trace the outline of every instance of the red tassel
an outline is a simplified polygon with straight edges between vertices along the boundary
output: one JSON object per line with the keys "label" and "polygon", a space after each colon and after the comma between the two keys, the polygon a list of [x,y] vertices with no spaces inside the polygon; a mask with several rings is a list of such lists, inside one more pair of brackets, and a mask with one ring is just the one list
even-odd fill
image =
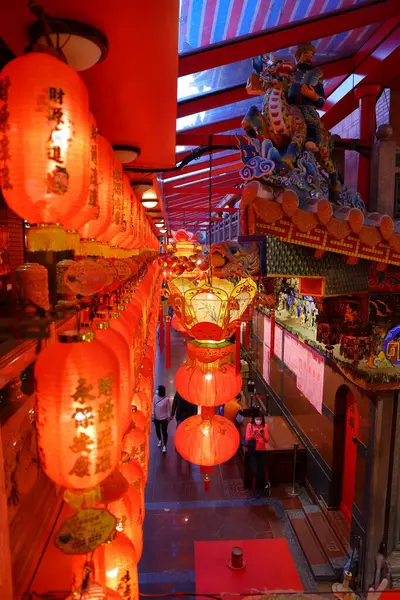
{"label": "red tassel", "polygon": [[160,352],[161,354],[164,350],[164,320],[163,309],[161,305],[159,312],[159,339]]}
{"label": "red tassel", "polygon": [[208,475],[206,475],[204,479],[204,491],[207,492],[210,490],[210,479]]}
{"label": "red tassel", "polygon": [[165,319],[166,323],[165,331],[166,335],[165,334],[166,340],[166,345],[165,364],[165,368],[170,370],[171,366],[171,341],[170,336],[171,324],[171,320],[170,316],[167,315]]}

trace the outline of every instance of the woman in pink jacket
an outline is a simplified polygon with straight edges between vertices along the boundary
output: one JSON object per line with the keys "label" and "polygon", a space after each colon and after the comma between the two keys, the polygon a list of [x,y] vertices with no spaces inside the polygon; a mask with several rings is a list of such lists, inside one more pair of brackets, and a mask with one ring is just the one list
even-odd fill
{"label": "woman in pink jacket", "polygon": [[249,457],[250,461],[250,467],[252,475],[255,479],[255,498],[259,500],[261,492],[265,489],[268,494],[270,493],[270,485],[267,480],[265,467],[266,449],[266,445],[269,439],[268,427],[265,422],[264,415],[259,413],[257,416],[253,417],[250,423],[248,423],[246,430],[246,440],[248,444]]}

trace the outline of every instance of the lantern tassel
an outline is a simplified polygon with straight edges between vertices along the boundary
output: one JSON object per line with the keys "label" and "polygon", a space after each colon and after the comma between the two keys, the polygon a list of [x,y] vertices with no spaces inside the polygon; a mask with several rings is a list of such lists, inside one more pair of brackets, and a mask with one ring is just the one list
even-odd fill
{"label": "lantern tassel", "polygon": [[67,250],[67,237],[65,232],[60,225],[54,224],[41,224],[36,226],[31,226],[27,233],[28,251],[30,252],[45,251],[52,251],[54,252]]}
{"label": "lantern tassel", "polygon": [[96,240],[90,240],[86,239],[80,241],[80,245],[79,254],[85,256],[97,256],[104,257],[105,255],[106,246],[97,242]]}
{"label": "lantern tassel", "polygon": [[77,231],[71,230],[66,230],[67,244],[67,250],[71,250],[78,254],[79,254],[81,246],[79,233]]}

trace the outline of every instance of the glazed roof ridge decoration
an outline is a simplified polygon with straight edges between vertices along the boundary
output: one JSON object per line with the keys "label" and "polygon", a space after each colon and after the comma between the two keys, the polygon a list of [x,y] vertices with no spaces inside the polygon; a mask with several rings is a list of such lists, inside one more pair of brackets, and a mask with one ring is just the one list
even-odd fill
{"label": "glazed roof ridge decoration", "polygon": [[242,233],[273,235],[286,242],[313,248],[320,252],[333,252],[346,255],[355,265],[361,258],[383,264],[400,265],[400,226],[400,222],[393,220],[390,216],[377,213],[365,213],[359,208],[348,206],[335,206],[325,198],[306,201],[300,209],[299,200],[293,191],[284,189],[278,190],[260,182],[254,181],[248,184],[242,203]]}

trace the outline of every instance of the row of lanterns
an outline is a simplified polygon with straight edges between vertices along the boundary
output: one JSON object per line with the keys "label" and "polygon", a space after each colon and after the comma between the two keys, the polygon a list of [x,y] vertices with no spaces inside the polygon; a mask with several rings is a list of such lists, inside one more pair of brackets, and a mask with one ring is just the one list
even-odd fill
{"label": "row of lanterns", "polygon": [[118,301],[112,307],[102,306],[96,310],[95,317],[81,326],[79,332],[62,332],[57,342],[49,345],[39,354],[35,367],[37,398],[36,406],[39,454],[43,471],[57,484],[67,488],[64,497],[68,506],[67,515],[55,537],[56,546],[66,554],[72,554],[73,592],[69,599],[100,600],[119,598],[130,600],[138,598],[137,564],[141,557],[143,546],[144,492],[148,474],[149,438],[154,378],[154,369],[161,275],[157,260],[142,268],[137,277],[129,280],[119,293]]}
{"label": "row of lanterns", "polygon": [[[176,278],[169,282],[169,302],[173,308],[178,322],[172,325],[178,330],[184,331],[193,338],[188,344],[188,357],[186,363],[178,369],[175,380],[176,388],[180,395],[188,401],[201,407],[201,413],[183,421],[177,429],[175,436],[175,446],[180,455],[191,463],[198,465],[205,476],[205,489],[209,487],[209,476],[215,466],[229,460],[237,451],[240,441],[238,430],[231,421],[215,414],[215,407],[225,404],[233,399],[240,392],[242,385],[239,367],[240,351],[239,332],[242,316],[255,295],[257,286],[251,278],[242,279],[235,283],[225,279],[210,276],[209,280],[197,283],[185,278]],[[227,340],[236,333],[236,346]]]}
{"label": "row of lanterns", "polygon": [[42,52],[32,52],[12,60],[3,69],[0,76],[0,186],[6,202],[13,211],[31,225],[28,234],[28,246],[31,251],[52,251],[73,250],[82,255],[129,257],[139,249],[158,249],[158,239],[153,233],[142,206],[131,188],[129,180],[109,143],[98,131],[94,117],[90,114],[88,92],[82,79],[73,69],[53,56]]}

